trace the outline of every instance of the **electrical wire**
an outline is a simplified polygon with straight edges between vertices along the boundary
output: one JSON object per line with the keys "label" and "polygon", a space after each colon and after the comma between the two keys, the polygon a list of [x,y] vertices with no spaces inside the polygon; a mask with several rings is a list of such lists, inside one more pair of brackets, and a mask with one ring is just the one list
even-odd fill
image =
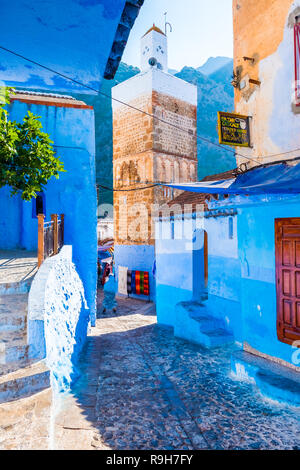
{"label": "electrical wire", "polygon": [[140,187],[136,188],[122,189],[111,188],[101,185],[99,185],[97,186],[105,190],[115,192],[127,192],[136,191],[145,190],[160,186],[163,184],[161,183],[155,183],[148,186]]}
{"label": "electrical wire", "polygon": [[[75,79],[53,69],[38,62],[28,58],[20,54],[5,47],[0,45],[0,49],[1,49],[22,59],[40,67],[57,75],[82,87],[90,90],[99,95],[101,95],[110,100],[112,100],[129,108],[148,116],[172,127],[181,132],[187,133],[190,137],[190,132],[176,125],[154,115],[138,108],[123,101],[113,97],[103,92],[81,82]],[[261,162],[252,157],[246,156],[239,153],[234,150],[212,141],[202,136],[196,135],[196,139],[217,147],[223,150],[250,161],[257,163],[262,166],[265,166]],[[266,158],[270,158],[274,157],[288,154],[300,151],[300,148],[299,148],[275,154],[271,154],[263,157]],[[128,191],[126,190],[117,190],[120,191]],[[113,188],[109,188],[109,190],[113,190]],[[300,157],[296,157],[296,159]]]}
{"label": "electrical wire", "polygon": [[[38,62],[28,58],[16,52],[4,47],[0,45],[0,49],[10,53],[44,69],[76,84],[82,87],[90,90],[96,93],[125,106],[166,124],[180,131],[191,135],[190,132],[152,114],[142,110],[130,104],[118,99],[111,96],[105,93],[68,76]],[[198,135],[196,135],[195,138],[207,143],[207,144],[215,146],[225,151],[232,153],[241,157],[259,164],[262,163],[253,158],[238,153],[234,150],[230,149],[208,139]]]}

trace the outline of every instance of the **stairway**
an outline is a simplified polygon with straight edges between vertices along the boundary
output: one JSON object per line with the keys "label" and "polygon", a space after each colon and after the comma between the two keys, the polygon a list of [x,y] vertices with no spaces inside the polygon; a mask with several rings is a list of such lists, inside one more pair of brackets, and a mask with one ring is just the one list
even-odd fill
{"label": "stairway", "polygon": [[226,323],[222,320],[212,315],[205,303],[192,301],[190,302],[183,302],[176,305],[176,315],[174,329],[175,336],[192,342],[200,345],[208,349],[222,346],[234,342],[234,336],[228,331]]}
{"label": "stairway", "polygon": [[50,386],[50,377],[49,372],[42,360],[38,362],[30,358],[30,347],[27,343],[27,315],[28,293],[13,293],[15,294],[0,295],[0,403],[25,397],[38,392]]}
{"label": "stairway", "polygon": [[232,371],[236,378],[247,381],[254,384],[264,396],[276,401],[294,406],[300,406],[300,367],[298,371],[294,370],[272,361],[244,351],[236,351],[231,358],[231,365]]}

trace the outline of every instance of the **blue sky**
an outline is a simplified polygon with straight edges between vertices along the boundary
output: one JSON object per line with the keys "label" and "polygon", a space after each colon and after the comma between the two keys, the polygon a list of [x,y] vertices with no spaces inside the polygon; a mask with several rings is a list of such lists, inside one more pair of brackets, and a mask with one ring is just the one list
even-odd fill
{"label": "blue sky", "polygon": [[189,0],[145,0],[142,8],[130,35],[122,60],[131,65],[139,66],[139,42],[142,35],[152,26],[153,22],[164,30],[164,13],[168,11],[168,21],[173,25],[173,32],[169,34],[169,68],[180,70],[184,65],[195,67],[202,65],[209,57],[222,56],[233,57],[232,6],[232,0]]}

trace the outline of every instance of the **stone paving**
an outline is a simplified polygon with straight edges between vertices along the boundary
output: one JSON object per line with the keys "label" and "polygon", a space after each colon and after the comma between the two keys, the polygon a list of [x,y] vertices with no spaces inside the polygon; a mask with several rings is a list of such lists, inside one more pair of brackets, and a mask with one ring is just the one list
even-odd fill
{"label": "stone paving", "polygon": [[8,251],[4,250],[0,250],[0,284],[14,283],[23,281],[27,280],[31,278],[36,274],[37,270],[37,253],[24,250],[14,250]]}
{"label": "stone paving", "polygon": [[230,361],[231,347],[209,351],[174,337],[172,330],[157,325],[152,305],[129,299],[118,300],[118,309],[116,313],[103,314],[88,340],[80,367],[81,377],[71,395],[60,402],[61,410],[56,419],[54,449],[103,449],[124,450],[141,449],[159,450],[214,449],[300,449],[300,419],[299,411],[269,401],[261,396],[251,384],[234,380],[230,374]]}

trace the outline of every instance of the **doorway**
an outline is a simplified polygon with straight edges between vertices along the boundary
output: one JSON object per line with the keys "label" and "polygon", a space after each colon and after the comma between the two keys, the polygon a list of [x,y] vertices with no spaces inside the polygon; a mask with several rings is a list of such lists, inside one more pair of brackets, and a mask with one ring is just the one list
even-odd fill
{"label": "doorway", "polygon": [[300,218],[275,219],[275,246],[276,268],[277,311],[277,336],[280,341],[288,344],[292,344],[296,341],[300,341]]}

